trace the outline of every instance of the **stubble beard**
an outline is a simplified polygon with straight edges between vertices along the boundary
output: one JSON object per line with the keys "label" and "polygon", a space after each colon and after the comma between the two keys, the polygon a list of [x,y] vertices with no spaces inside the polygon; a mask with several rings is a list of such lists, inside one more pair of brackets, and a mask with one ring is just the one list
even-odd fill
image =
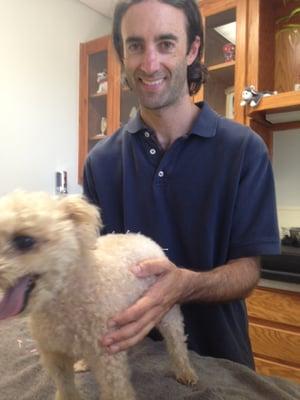
{"label": "stubble beard", "polygon": [[[141,84],[137,73],[132,74],[125,70],[128,85],[132,91],[136,94],[141,108],[144,108],[150,110],[159,110],[164,108],[169,107],[179,102],[182,97],[188,93],[187,82],[187,66],[180,65],[176,69],[172,71],[172,75],[170,79],[170,74],[167,74],[167,82],[165,82],[165,86],[166,85],[162,91],[158,93],[153,93],[147,92],[141,88]],[[155,78],[155,75],[151,76],[148,76],[148,78]]]}

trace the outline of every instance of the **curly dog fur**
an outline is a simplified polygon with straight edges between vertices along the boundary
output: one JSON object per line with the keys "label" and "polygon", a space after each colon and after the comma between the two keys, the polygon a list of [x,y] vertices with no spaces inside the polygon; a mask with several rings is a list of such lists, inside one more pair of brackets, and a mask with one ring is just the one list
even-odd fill
{"label": "curly dog fur", "polygon": [[[36,340],[43,364],[47,368],[57,387],[56,400],[79,400],[80,396],[75,386],[73,367],[74,362],[82,358],[87,361],[99,385],[99,392],[101,400],[135,400],[135,394],[130,378],[126,352],[110,355],[99,345],[98,340],[107,330],[107,320],[136,301],[154,281],[154,278],[138,279],[127,269],[144,259],[165,257],[163,250],[151,240],[140,234],[112,234],[99,237],[98,233],[102,223],[97,208],[78,196],[71,196],[56,198],[42,192],[25,192],[17,191],[0,198],[0,287],[5,293],[0,304],[0,319],[21,315],[29,315],[32,334]],[[178,381],[184,384],[194,384],[197,380],[197,376],[190,364],[185,339],[183,321],[179,306],[175,306],[165,316],[158,327],[165,339],[173,370]]]}

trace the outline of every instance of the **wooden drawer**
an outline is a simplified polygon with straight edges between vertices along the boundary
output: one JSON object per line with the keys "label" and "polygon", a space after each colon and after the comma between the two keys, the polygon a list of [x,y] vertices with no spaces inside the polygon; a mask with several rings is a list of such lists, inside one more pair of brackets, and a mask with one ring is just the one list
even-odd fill
{"label": "wooden drawer", "polygon": [[291,364],[300,366],[300,332],[295,332],[267,326],[254,323],[250,323],[250,334],[253,351],[256,355],[261,355]]}
{"label": "wooden drawer", "polygon": [[262,288],[257,288],[247,300],[248,313],[249,317],[249,332],[255,359],[256,369],[258,373],[266,375],[282,377],[300,383],[300,293],[287,292],[276,289]]}
{"label": "wooden drawer", "polygon": [[300,293],[293,293],[277,291],[270,289],[256,289],[253,293],[247,300],[248,313],[250,317],[252,317],[260,319],[289,325],[300,328]]}
{"label": "wooden drawer", "polygon": [[263,358],[255,357],[255,363],[257,372],[263,375],[270,376],[276,376],[284,378],[290,380],[294,381],[300,384],[300,368],[285,365],[277,362],[264,359]]}

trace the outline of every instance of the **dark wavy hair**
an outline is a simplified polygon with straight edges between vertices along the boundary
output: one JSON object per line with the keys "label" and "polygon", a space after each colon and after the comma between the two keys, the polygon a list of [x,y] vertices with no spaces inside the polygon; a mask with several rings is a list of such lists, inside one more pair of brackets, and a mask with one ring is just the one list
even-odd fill
{"label": "dark wavy hair", "polygon": [[[194,41],[196,36],[199,36],[200,40],[200,45],[197,56],[192,64],[187,68],[187,76],[189,91],[189,95],[195,95],[199,90],[206,79],[207,75],[207,69],[201,61],[203,55],[204,45],[204,39],[202,18],[197,4],[195,0],[157,0],[163,3],[165,3],[182,10],[186,16],[187,24],[188,52],[190,50],[191,46]],[[144,1],[146,0],[122,0],[115,6],[113,21],[113,43],[118,56],[121,63],[123,63],[123,43],[121,31],[121,23],[124,15],[130,6]]]}

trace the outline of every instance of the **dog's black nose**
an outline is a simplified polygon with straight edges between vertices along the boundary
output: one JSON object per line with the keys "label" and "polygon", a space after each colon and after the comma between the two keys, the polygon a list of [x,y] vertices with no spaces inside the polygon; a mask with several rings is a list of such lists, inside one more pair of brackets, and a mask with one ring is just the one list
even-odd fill
{"label": "dog's black nose", "polygon": [[25,235],[17,235],[13,237],[12,242],[15,248],[22,251],[30,250],[35,244],[36,242],[35,238]]}

